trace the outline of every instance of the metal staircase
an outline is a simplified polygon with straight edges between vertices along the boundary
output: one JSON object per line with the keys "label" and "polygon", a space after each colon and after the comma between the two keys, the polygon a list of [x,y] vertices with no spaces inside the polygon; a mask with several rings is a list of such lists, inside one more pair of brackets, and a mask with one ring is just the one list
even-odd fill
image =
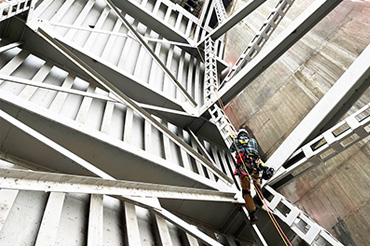
{"label": "metal staircase", "polygon": [[[139,159],[147,159],[149,155],[161,159],[176,169],[186,169],[198,175],[206,172],[208,179],[220,179],[229,183],[233,181],[218,168],[214,167],[210,162],[196,151],[196,145],[192,142],[187,143],[174,134],[183,130],[171,125],[175,133],[163,129],[169,128],[168,123],[163,122],[152,125],[154,119],[149,115],[143,115],[132,106],[110,98],[108,92],[85,81],[76,76],[46,62],[23,50],[19,50],[1,70],[1,79],[7,80],[0,85],[2,89],[13,88],[14,96],[3,92],[2,100],[4,105],[9,104],[42,116],[47,120],[52,121],[57,117],[59,123],[53,122],[55,128],[60,126],[60,131],[68,131],[68,128],[82,131],[96,136],[101,136],[100,140],[114,146],[119,146],[129,152],[141,153]],[[58,143],[58,134],[54,128],[53,131],[43,133]],[[7,74],[13,74],[31,75],[31,78],[16,76],[4,76]],[[189,163],[196,162],[201,163],[197,168],[193,168]],[[33,62],[33,71],[24,63]],[[122,179],[136,179],[133,177],[116,177]],[[59,80],[52,80],[56,76]],[[159,142],[159,138],[164,140]],[[26,68],[27,72],[22,69]]]}
{"label": "metal staircase", "polygon": [[[20,11],[0,20],[0,205],[0,245],[226,245],[282,245],[279,236],[271,233],[274,229],[263,209],[257,213],[265,226],[250,225],[240,192],[238,180],[233,177],[234,161],[227,148],[232,142],[235,129],[220,107],[214,103],[219,97],[215,91],[219,87],[220,67],[224,52],[223,40],[207,37],[213,30],[206,25],[202,27],[202,21],[169,0],[120,1],[102,0],[41,0],[31,2],[5,2],[0,4],[2,10],[11,3]],[[299,237],[310,245],[342,245],[271,188],[266,187],[274,198],[268,203],[290,238]],[[217,1],[214,6],[220,25],[228,21],[222,1]],[[289,7],[280,1],[282,8],[276,13],[286,12]],[[282,201],[293,213],[279,209]],[[205,52],[205,62],[201,54],[203,47]]]}
{"label": "metal staircase", "polygon": [[[135,83],[134,88],[138,91],[143,87],[159,95],[166,95],[167,100],[173,101],[179,105],[190,100],[192,104],[202,104],[203,96],[196,94],[200,90],[193,90],[192,88],[201,87],[201,84],[197,84],[198,79],[194,80],[188,75],[203,76],[201,61],[191,54],[179,48],[176,44],[166,40],[154,31],[142,24],[140,19],[133,19],[129,14],[121,13],[109,2],[95,1],[77,2],[84,5],[75,8],[76,1],[49,1],[43,1],[35,10],[32,17],[38,28],[40,21],[48,34],[86,55],[87,57],[99,62],[104,68],[120,75],[120,80],[130,83]],[[164,10],[172,10],[165,5],[161,8],[154,8],[155,14],[161,14],[166,16],[163,21],[170,27],[171,13]],[[127,94],[136,100],[139,95]],[[182,26],[178,26],[176,30],[183,30]],[[188,24],[180,21],[178,25]],[[158,7],[164,5],[159,1]],[[45,13],[56,13],[51,16]],[[192,65],[188,62],[183,61],[193,61]],[[102,69],[92,67],[98,71]],[[145,5],[140,7],[145,9]],[[132,77],[136,78],[133,82]],[[186,42],[185,38],[182,42]]]}

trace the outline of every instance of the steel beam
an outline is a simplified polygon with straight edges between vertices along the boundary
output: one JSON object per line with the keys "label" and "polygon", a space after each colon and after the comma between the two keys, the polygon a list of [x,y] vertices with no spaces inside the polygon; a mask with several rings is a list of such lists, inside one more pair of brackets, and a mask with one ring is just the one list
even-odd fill
{"label": "steel beam", "polygon": [[6,113],[0,109],[0,117],[12,125],[16,127],[25,133],[38,140],[47,146],[63,155],[67,158],[73,161],[79,165],[83,168],[100,177],[107,179],[113,179],[111,176],[97,168],[93,165],[76,155],[67,149],[56,143],[23,123]]}
{"label": "steel beam", "polygon": [[167,136],[174,142],[185,149],[188,153],[196,159],[200,161],[205,165],[209,167],[211,171],[217,175],[221,179],[225,182],[229,184],[234,184],[233,180],[216,167],[215,167],[204,157],[194,150],[181,139],[167,128],[160,123],[156,120],[147,112],[140,107],[140,106],[119,90],[107,80],[98,73],[92,69],[82,61],[74,54],[58,42],[53,39],[49,34],[39,27],[38,30],[39,34],[49,43],[74,64],[81,69],[86,73],[95,81],[113,94],[120,102],[125,104],[132,108],[140,115],[145,119],[149,121],[152,125]]}
{"label": "steel beam", "polygon": [[4,20],[12,17],[26,11],[30,8],[31,2],[31,0],[18,0],[14,1],[2,1],[0,5],[0,22]]}
{"label": "steel beam", "polygon": [[[134,36],[132,34],[128,33],[129,34],[119,32],[109,31],[104,30],[100,29],[92,29],[88,27],[86,27],[74,25],[65,24],[56,22],[49,22],[45,20],[43,20],[43,22],[47,22],[52,26],[62,27],[66,28],[79,30],[82,31],[87,31],[92,33],[96,33],[109,35],[113,36],[126,37],[136,40]],[[193,46],[187,43],[171,41],[172,40],[162,39],[152,38],[144,36],[141,36],[144,41],[149,42],[172,44],[181,47],[191,48],[195,49]]]}
{"label": "steel beam", "polygon": [[[206,245],[215,246],[223,246],[219,242],[207,235],[201,231],[195,226],[184,221],[184,220],[165,209],[161,207],[158,200],[154,198],[145,198],[141,199],[133,198],[128,198],[124,196],[121,196],[116,198],[129,202],[124,204],[129,204],[133,207],[133,204],[143,207],[152,211],[156,214],[180,228],[187,233],[201,241]],[[131,217],[133,214],[131,212]]]}
{"label": "steel beam", "polygon": [[16,190],[0,189],[0,204],[1,208],[0,213],[0,233],[4,225],[4,223],[7,219],[10,213],[12,207],[20,191]]}
{"label": "steel beam", "polygon": [[67,93],[69,94],[78,95],[95,99],[106,101],[115,102],[119,103],[119,101],[108,96],[106,96],[94,93],[85,92],[80,90],[64,88],[59,86],[56,86],[51,84],[43,83],[39,81],[30,80],[26,79],[19,78],[17,77],[0,74],[0,80],[22,84],[45,89],[54,91]]}
{"label": "steel beam", "polygon": [[[287,167],[282,166],[276,174],[266,184],[273,185],[279,182],[279,186],[284,184],[279,180],[288,181],[284,178],[299,169],[299,173],[295,173],[291,178],[299,176],[311,169],[313,167],[324,162],[350,147],[354,144],[370,135],[370,130],[366,130],[370,123],[370,103],[369,103],[358,111],[336,125],[308,143],[295,152],[293,156],[289,159]],[[312,165],[306,167],[302,171],[301,168],[308,162],[312,163]]]}
{"label": "steel beam", "polygon": [[198,42],[197,46],[203,45],[205,40],[209,38],[213,39],[211,40],[216,40],[237,24],[243,19],[251,13],[263,3],[267,0],[250,0],[241,8],[219,25],[211,32],[199,42]]}
{"label": "steel beam", "polygon": [[[207,13],[210,11],[205,11],[208,9],[209,5],[211,2],[211,0],[205,0],[203,3],[201,12],[199,18],[199,23],[202,24],[204,23],[204,19],[211,13]],[[202,26],[204,26],[203,24]]]}
{"label": "steel beam", "polygon": [[270,201],[266,201],[268,206],[274,215],[278,217],[283,221],[302,239],[309,245],[317,245],[340,246],[344,246],[323,228],[315,222],[309,218],[306,214],[297,207],[292,204],[287,200],[280,194],[270,187],[266,186],[266,190],[270,193],[272,197]]}
{"label": "steel beam", "polygon": [[266,162],[266,164],[278,170],[308,138],[313,132],[326,124],[351,98],[355,94],[357,97],[363,93],[365,89],[370,86],[370,44],[360,55],[347,70],[329,90],[300,123],[291,133]]}
{"label": "steel beam", "polygon": [[0,168],[0,187],[6,189],[12,189],[31,190],[49,192],[82,193],[91,194],[101,194],[114,196],[139,197],[148,197],[183,200],[204,201],[227,202],[238,203],[235,199],[235,193],[231,192],[222,192],[211,190],[191,188],[156,184],[135,182],[119,180],[112,180],[83,176],[45,172]]}
{"label": "steel beam", "polygon": [[156,234],[157,239],[158,237],[159,245],[164,246],[173,246],[171,238],[171,236],[166,220],[162,217],[152,211],[151,212],[152,216],[153,224],[156,229],[156,231],[155,229]]}
{"label": "steel beam", "polygon": [[158,214],[181,228],[187,232],[191,235],[197,238],[207,245],[214,246],[222,246],[222,244],[221,244],[212,238],[205,234],[199,230],[194,226],[187,223],[178,217],[164,209],[155,212]]}
{"label": "steel beam", "polygon": [[[158,33],[159,33],[164,37],[169,40],[182,43],[187,43],[188,41],[187,37],[180,33],[174,28],[168,25],[165,21],[161,20],[149,12],[145,9],[139,6],[133,1],[126,0],[122,1],[113,0],[114,5],[123,10],[124,10],[136,19],[140,20],[144,24]],[[187,12],[180,7],[178,8],[174,6],[168,6],[169,9],[175,7],[174,11],[183,12]],[[196,49],[191,49],[191,53],[196,54]],[[188,13],[184,13],[189,18]],[[191,20],[194,21],[196,20]]]}
{"label": "steel beam", "polygon": [[132,246],[141,245],[141,240],[139,228],[138,219],[136,215],[136,209],[134,204],[128,202],[124,202],[125,221],[126,233],[125,238],[126,236],[126,241],[128,246]]}
{"label": "steel beam", "polygon": [[51,192],[48,199],[39,230],[36,239],[35,246],[42,246],[55,245],[59,224],[61,217],[64,202],[65,198],[65,193]]}
{"label": "steel beam", "polygon": [[113,11],[116,15],[124,24],[130,31],[134,36],[138,42],[139,42],[155,61],[164,72],[181,92],[188,101],[195,107],[198,105],[195,101],[182,86],[181,84],[166,66],[147,44],[141,36],[131,25],[125,18],[122,14],[120,10],[109,0],[105,0],[107,4]]}
{"label": "steel beam", "polygon": [[[198,187],[204,187],[214,189],[219,186],[214,181],[202,176],[190,169],[190,170],[178,165],[171,165],[171,162],[153,154],[149,153],[145,154],[144,150],[125,143],[119,139],[113,139],[104,133],[88,128],[83,127],[80,123],[73,121],[48,110],[38,107],[33,104],[4,93],[0,92],[0,97],[3,101],[4,109],[9,110],[9,114],[17,114],[19,118],[27,124],[31,124],[36,130],[39,126],[36,122],[41,121],[49,127],[46,130],[48,137],[59,140],[63,142],[71,137],[75,138],[83,144],[86,140],[88,148],[98,150],[100,145],[106,145],[103,151],[98,153],[100,157],[108,158],[112,155],[120,156],[118,159],[112,160],[106,165],[102,162],[94,162],[94,165],[118,178],[125,179],[131,179],[135,177],[141,180],[149,180],[150,183],[154,182],[165,183],[169,182],[177,184],[178,180],[184,186],[191,186],[195,184]],[[37,162],[39,161],[53,170],[59,170],[58,166],[53,162],[45,162],[45,157],[56,156],[58,160],[68,164],[66,166],[62,165],[61,168],[67,171],[71,168],[80,175],[91,175],[91,173],[75,167],[80,166],[70,159],[63,158],[63,154],[54,149],[45,149],[42,142],[32,136],[27,134],[20,139],[13,139],[15,135],[21,134],[17,127],[9,126],[14,128],[14,133],[1,144],[9,148],[12,141],[19,145],[23,140],[33,142],[35,148],[45,152],[45,155],[39,155],[33,151],[29,154],[31,159]],[[158,175],[170,175],[167,179],[158,178]],[[186,157],[189,158],[189,154],[186,149],[179,146],[186,153]],[[136,166],[135,171],[131,170],[132,165]],[[122,163],[121,158],[128,161]],[[194,157],[198,161],[203,164],[203,162]],[[145,124],[151,124],[147,120]],[[73,141],[66,141],[73,144]],[[46,129],[40,129],[41,132]],[[145,174],[141,174],[142,170]],[[149,168],[152,171],[148,172]]]}
{"label": "steel beam", "polygon": [[87,246],[102,246],[103,244],[103,232],[104,234],[103,227],[103,195],[99,194],[91,194],[90,198],[89,219],[88,223],[87,242]]}
{"label": "steel beam", "polygon": [[257,33],[247,46],[241,55],[235,63],[225,78],[221,85],[228,82],[232,77],[257,55],[268,40],[276,29],[278,25],[293,4],[294,0],[284,0],[279,2],[268,16]]}
{"label": "steel beam", "polygon": [[295,20],[276,38],[271,42],[269,46],[264,49],[249,63],[225,85],[219,90],[219,94],[223,102],[226,104],[228,103],[247,86],[264,71],[305,34],[339,4],[343,0],[317,0],[309,7]]}
{"label": "steel beam", "polygon": [[227,16],[225,8],[222,0],[215,0],[215,10],[217,19],[219,24],[222,24],[227,18]]}
{"label": "steel beam", "polygon": [[22,45],[22,42],[15,42],[8,44],[0,47],[0,53],[1,53],[19,46]]}
{"label": "steel beam", "polygon": [[106,180],[98,178],[61,174],[12,169],[0,169],[0,187],[10,189],[31,190],[49,192],[78,193],[92,194],[109,195],[133,205],[137,205],[150,210],[172,223],[191,235],[202,241],[207,245],[220,245],[219,243],[202,232],[192,225],[186,222],[160,206],[158,202],[152,202],[159,198],[184,200],[199,201],[202,205],[206,201],[213,203],[222,203],[232,206],[238,206],[239,202],[234,199],[235,193],[225,193],[198,189],[173,186],[168,186],[116,180]]}
{"label": "steel beam", "polygon": [[216,165],[212,158],[207,151],[205,147],[200,141],[199,139],[195,134],[189,127],[187,130],[191,137],[196,143],[200,149],[200,150],[205,157],[215,166],[216,166]]}

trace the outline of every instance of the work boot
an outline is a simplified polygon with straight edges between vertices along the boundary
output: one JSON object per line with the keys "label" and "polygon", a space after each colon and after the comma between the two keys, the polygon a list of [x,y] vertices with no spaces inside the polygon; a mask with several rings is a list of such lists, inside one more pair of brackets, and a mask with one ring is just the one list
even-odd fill
{"label": "work boot", "polygon": [[256,210],[249,211],[250,222],[253,224],[258,221],[258,218],[255,214],[257,210],[255,209]]}

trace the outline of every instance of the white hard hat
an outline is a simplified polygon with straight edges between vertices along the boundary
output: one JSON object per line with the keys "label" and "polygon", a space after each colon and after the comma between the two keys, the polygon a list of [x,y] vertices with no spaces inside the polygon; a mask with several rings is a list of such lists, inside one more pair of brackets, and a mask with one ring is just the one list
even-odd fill
{"label": "white hard hat", "polygon": [[249,136],[249,135],[247,131],[248,130],[242,129],[240,129],[237,134],[238,137],[243,134],[245,134],[248,138]]}

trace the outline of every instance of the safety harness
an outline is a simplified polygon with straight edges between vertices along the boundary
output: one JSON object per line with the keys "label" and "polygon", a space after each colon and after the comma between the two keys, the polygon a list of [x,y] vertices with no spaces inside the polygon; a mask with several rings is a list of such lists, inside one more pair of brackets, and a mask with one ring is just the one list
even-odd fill
{"label": "safety harness", "polygon": [[[258,160],[258,156],[254,155],[253,153],[249,153],[245,147],[245,145],[249,142],[249,139],[244,140],[238,140],[244,150],[243,152],[240,152],[240,150],[236,156],[236,163],[234,173],[234,175],[238,175],[242,178],[244,178],[248,173],[252,173],[253,170],[256,169],[259,171],[257,160]],[[244,165],[243,164],[243,163],[248,163],[249,165],[250,166]],[[247,170],[244,169],[247,168]]]}
{"label": "safety harness", "polygon": [[[259,171],[263,171],[261,178],[266,180],[270,179],[273,175],[275,170],[272,168],[267,167],[260,159],[259,161],[259,156],[252,153],[249,153],[245,147],[245,143],[246,145],[250,139],[246,139],[245,141],[242,140],[238,140],[244,150],[243,152],[237,152],[240,153],[236,155],[236,162],[235,169],[233,175],[239,175],[243,179],[246,175],[247,177],[249,172],[250,174],[255,170]],[[250,165],[243,165],[243,163],[247,163]],[[246,168],[247,170],[244,169]]]}

